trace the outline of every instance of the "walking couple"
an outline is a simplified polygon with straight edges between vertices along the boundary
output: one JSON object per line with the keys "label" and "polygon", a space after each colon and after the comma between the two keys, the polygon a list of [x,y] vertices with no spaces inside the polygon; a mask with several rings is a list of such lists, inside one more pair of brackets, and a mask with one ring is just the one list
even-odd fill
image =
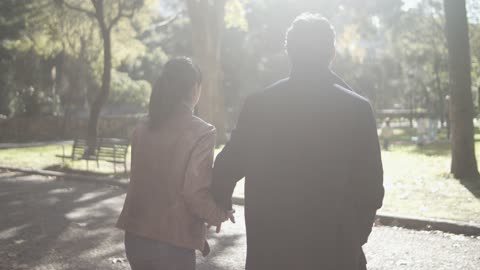
{"label": "walking couple", "polygon": [[131,178],[126,199],[117,226],[125,231],[125,242],[127,257],[133,270],[195,270],[195,250],[200,250],[205,257],[210,251],[206,239],[207,224],[220,228],[222,222],[235,219],[232,207],[232,194],[237,181],[245,177],[245,214],[247,241],[246,270],[349,270],[366,269],[366,261],[361,247],[367,242],[377,209],[381,208],[383,196],[383,173],[375,119],[369,102],[353,92],[347,84],[331,71],[330,67],[335,57],[335,33],[330,23],[319,15],[303,14],[294,21],[287,33],[286,48],[291,62],[291,73],[289,77],[247,98],[232,137],[214,161],[215,128],[194,115],[193,111],[200,97],[202,76],[200,70],[187,58],[174,59],[167,63],[151,95],[148,119],[140,123],[133,132]]}

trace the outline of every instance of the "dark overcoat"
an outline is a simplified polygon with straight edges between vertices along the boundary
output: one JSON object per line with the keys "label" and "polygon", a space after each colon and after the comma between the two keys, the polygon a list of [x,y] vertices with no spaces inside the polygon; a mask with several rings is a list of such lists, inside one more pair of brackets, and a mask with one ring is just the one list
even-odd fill
{"label": "dark overcoat", "polygon": [[366,262],[362,249],[371,231],[376,211],[381,207],[384,193],[382,164],[375,119],[370,102],[355,93],[337,76],[329,70],[321,72],[293,72],[290,77],[266,89],[247,98],[236,127],[232,134],[231,139],[216,159],[214,169],[213,193],[218,203],[231,209],[231,198],[236,182],[245,176],[245,216],[247,235],[247,270],[352,270],[365,269]]}

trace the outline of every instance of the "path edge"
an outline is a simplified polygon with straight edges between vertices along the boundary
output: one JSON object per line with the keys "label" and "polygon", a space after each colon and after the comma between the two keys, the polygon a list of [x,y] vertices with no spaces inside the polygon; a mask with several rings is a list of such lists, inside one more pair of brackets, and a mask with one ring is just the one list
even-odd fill
{"label": "path edge", "polygon": [[[460,222],[449,220],[423,218],[381,213],[382,214],[377,214],[375,224],[380,225],[399,227],[416,230],[433,231],[440,231],[448,233],[465,235],[468,236],[480,236],[480,224],[475,224]],[[1,170],[53,177],[69,181],[79,181],[105,184],[120,187],[125,189],[128,188],[128,180],[108,177],[99,177],[74,174],[45,170],[26,169],[0,165]],[[236,205],[245,205],[245,198],[236,196],[232,198],[232,202]]]}

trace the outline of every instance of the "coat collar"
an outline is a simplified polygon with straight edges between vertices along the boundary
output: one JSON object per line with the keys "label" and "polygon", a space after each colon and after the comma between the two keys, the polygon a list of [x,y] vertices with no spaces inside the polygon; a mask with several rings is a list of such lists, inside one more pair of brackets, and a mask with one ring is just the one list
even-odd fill
{"label": "coat collar", "polygon": [[336,84],[353,92],[353,89],[339,76],[329,67],[315,67],[311,68],[303,67],[301,68],[292,68],[289,79],[293,81],[299,82],[322,83]]}

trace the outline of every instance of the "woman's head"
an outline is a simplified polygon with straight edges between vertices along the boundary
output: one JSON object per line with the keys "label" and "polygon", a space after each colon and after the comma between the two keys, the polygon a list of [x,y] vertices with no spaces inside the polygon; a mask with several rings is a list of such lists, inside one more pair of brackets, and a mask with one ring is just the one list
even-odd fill
{"label": "woman's head", "polygon": [[196,104],[200,96],[202,76],[198,67],[189,58],[183,57],[172,59],[166,63],[163,70],[152,91],[149,108],[149,123],[152,128],[156,128],[184,104],[193,108]]}

